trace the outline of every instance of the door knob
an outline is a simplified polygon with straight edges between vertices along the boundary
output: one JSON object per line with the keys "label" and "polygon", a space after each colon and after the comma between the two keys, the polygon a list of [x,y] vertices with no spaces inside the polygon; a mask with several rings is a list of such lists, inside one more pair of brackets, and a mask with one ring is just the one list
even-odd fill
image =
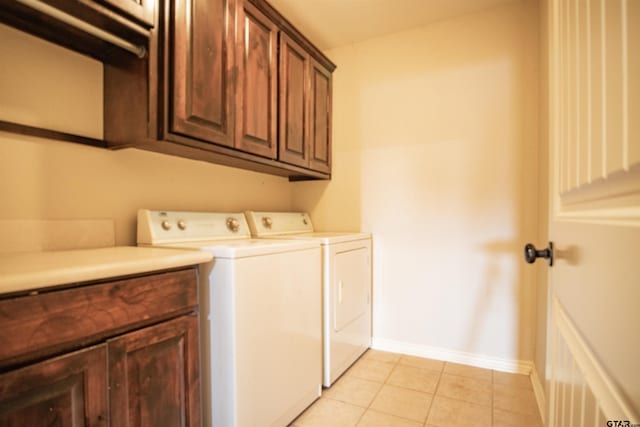
{"label": "door knob", "polygon": [[529,243],[525,245],[524,250],[524,256],[527,263],[533,264],[537,258],[543,258],[548,260],[549,266],[553,266],[553,243],[549,242],[547,248],[539,250],[535,248],[533,244]]}

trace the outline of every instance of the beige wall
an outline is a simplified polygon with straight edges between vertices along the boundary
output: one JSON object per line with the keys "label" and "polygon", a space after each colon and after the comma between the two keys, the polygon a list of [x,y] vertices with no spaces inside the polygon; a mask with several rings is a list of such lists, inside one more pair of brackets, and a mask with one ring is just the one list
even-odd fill
{"label": "beige wall", "polygon": [[[317,228],[337,230],[361,229],[374,232],[374,331],[375,339],[507,359],[534,360],[536,273],[521,261],[522,245],[538,236],[538,199],[537,2],[527,0],[327,52],[338,65],[334,82],[334,128],[333,179],[329,182],[288,183],[286,179],[135,150],[112,151],[0,133],[0,219],[115,218],[117,244],[134,244],[135,212],[138,208],[197,210],[310,210]],[[97,137],[102,135],[101,64],[0,26],[0,118]]]}
{"label": "beige wall", "polygon": [[421,349],[438,349],[509,360],[534,360],[535,327],[536,271],[522,261],[523,244],[538,238],[538,13],[536,1],[521,1],[407,31],[332,50],[326,53],[339,65],[335,75],[334,108],[334,179],[329,183],[299,183],[294,186],[293,207],[310,211],[316,225],[326,229],[362,229],[374,233],[374,334],[377,342]]}
{"label": "beige wall", "polygon": [[[0,219],[85,219],[110,218],[115,220],[116,245],[135,244],[135,215],[138,208],[181,210],[240,211],[247,209],[270,210],[289,210],[291,201],[291,184],[283,178],[137,150],[112,151],[74,144],[26,137],[0,132]],[[102,65],[98,62],[0,25],[0,119],[98,138],[102,138]]]}

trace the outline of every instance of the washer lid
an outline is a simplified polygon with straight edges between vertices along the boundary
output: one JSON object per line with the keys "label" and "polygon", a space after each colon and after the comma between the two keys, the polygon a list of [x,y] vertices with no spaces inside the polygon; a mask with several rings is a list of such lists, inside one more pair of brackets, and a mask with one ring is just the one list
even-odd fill
{"label": "washer lid", "polygon": [[205,251],[211,253],[215,259],[233,259],[278,254],[290,252],[320,248],[321,242],[316,240],[255,239],[243,239],[241,240],[218,240],[191,242],[181,242],[153,245],[155,247],[159,247],[181,249],[192,249]]}

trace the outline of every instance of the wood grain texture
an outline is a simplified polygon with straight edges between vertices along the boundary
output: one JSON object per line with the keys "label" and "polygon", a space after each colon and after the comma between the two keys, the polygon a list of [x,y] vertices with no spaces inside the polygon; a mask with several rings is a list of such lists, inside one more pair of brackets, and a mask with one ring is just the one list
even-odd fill
{"label": "wood grain texture", "polygon": [[310,59],[308,53],[286,34],[281,32],[280,42],[279,106],[279,160],[303,167],[309,167],[309,63]]}
{"label": "wood grain texture", "polygon": [[185,316],[114,339],[108,342],[109,354],[111,424],[122,427],[152,427],[164,425],[177,427],[200,426],[198,335],[198,317],[194,316]]}
{"label": "wood grain texture", "polygon": [[47,426],[73,427],[77,426],[98,427],[108,427],[106,352],[106,344],[101,345],[83,350],[0,375],[0,425],[4,427]]}
{"label": "wood grain texture", "polygon": [[28,360],[80,347],[92,342],[184,313],[192,312],[197,305],[196,270],[192,268],[183,270],[104,283],[39,294],[0,300],[0,369]]}
{"label": "wood grain texture", "polygon": [[331,120],[332,112],[331,108],[332,96],[332,74],[312,57],[310,69],[311,73],[310,80],[311,85],[310,92],[310,164],[311,169],[323,172],[330,173],[331,169]]}
{"label": "wood grain texture", "polygon": [[268,0],[244,0],[245,2],[249,2],[265,14],[272,21],[276,24],[281,31],[287,33],[291,39],[292,39],[307,52],[326,69],[332,72],[336,69],[336,65],[321,51],[310,41],[288,20],[269,4]]}
{"label": "wood grain texture", "polygon": [[277,78],[278,74],[277,45],[278,27],[256,8],[249,3],[241,1],[238,5],[238,17],[239,27],[237,32],[238,38],[236,45],[237,52],[236,57],[239,78],[236,90],[236,148],[265,157],[272,158],[277,158]]}
{"label": "wood grain texture", "polygon": [[169,95],[171,107],[170,130],[209,142],[229,146],[234,146],[234,134],[235,112],[233,91],[236,77],[234,68],[235,0],[185,0],[175,2],[170,11],[170,69],[170,79],[171,83]]}
{"label": "wood grain texture", "polygon": [[[330,168],[309,169],[309,147],[304,161],[283,161],[279,158],[282,124],[278,117],[282,110],[278,100],[281,92],[278,88],[280,65],[276,40],[282,17],[266,3],[243,0],[217,0],[207,4],[203,14],[217,10],[228,14],[228,22],[223,51],[197,46],[220,46],[220,39],[211,38],[210,32],[223,32],[224,28],[194,24],[190,21],[191,29],[185,29],[182,22],[191,18],[194,13],[190,6],[204,0],[187,0],[174,7],[168,2],[158,9],[157,23],[150,32],[148,61],[125,60],[105,66],[105,138],[109,147],[116,148],[133,147],[287,177],[291,180],[330,179]],[[309,71],[304,75],[298,74],[306,91],[298,99],[298,123],[293,126],[293,132],[308,140],[295,142],[308,145],[309,133]],[[326,69],[335,69],[334,65],[307,42],[297,48],[306,57],[321,58],[320,64]],[[209,66],[215,66],[224,75],[223,68],[207,56],[223,55],[222,61],[227,61],[226,81],[206,72]],[[199,44],[191,48],[193,31],[202,31]],[[195,49],[200,49],[206,55],[189,64]],[[301,40],[298,33],[285,26],[295,36],[292,41]],[[198,82],[203,75],[211,81]],[[224,94],[226,100],[216,99]],[[237,21],[238,29],[231,30]],[[204,22],[199,14],[197,22]],[[204,71],[193,74],[197,68]]]}

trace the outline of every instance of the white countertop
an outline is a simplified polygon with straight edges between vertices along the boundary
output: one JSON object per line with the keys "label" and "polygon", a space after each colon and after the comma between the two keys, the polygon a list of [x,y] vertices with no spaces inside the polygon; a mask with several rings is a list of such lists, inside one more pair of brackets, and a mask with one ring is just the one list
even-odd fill
{"label": "white countertop", "polygon": [[20,292],[53,286],[155,271],[203,263],[212,260],[212,255],[206,252],[190,250],[123,246],[91,249],[33,252],[7,253],[0,255],[0,294]]}

